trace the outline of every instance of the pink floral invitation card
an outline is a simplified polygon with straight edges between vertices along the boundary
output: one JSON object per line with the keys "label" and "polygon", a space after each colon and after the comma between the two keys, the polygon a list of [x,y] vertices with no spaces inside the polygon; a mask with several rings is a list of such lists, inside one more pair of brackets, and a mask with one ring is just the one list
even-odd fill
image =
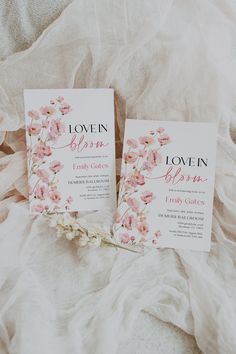
{"label": "pink floral invitation card", "polygon": [[118,242],[124,245],[141,245],[206,251],[210,251],[212,212],[214,188],[216,149],[217,125],[213,123],[193,123],[126,119],[125,133],[118,205],[118,210],[114,227],[114,235]]}
{"label": "pink floral invitation card", "polygon": [[114,122],[114,93],[112,89],[49,89],[24,90],[25,103],[26,134],[28,161],[29,191],[30,213],[35,214],[44,212],[85,211],[97,210],[108,207],[114,209],[116,205],[115,170],[115,145]]}

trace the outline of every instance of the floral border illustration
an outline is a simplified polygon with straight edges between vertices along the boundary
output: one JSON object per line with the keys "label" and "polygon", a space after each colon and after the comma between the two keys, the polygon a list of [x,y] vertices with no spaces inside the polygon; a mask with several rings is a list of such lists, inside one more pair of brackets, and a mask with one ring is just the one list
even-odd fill
{"label": "floral border illustration", "polygon": [[31,110],[27,112],[27,119],[31,120],[26,126],[27,142],[27,147],[29,186],[29,194],[30,210],[32,213],[55,212],[60,209],[69,210],[73,200],[72,196],[68,196],[66,200],[62,200],[61,193],[58,187],[58,177],[64,166],[63,166],[62,162],[53,158],[54,150],[55,145],[62,134],[65,133],[65,126],[63,120],[68,113],[72,111],[71,107],[61,95],[55,99],[52,99],[48,105],[42,107],[38,110]]}
{"label": "floral border illustration", "polygon": [[114,227],[114,232],[115,236],[120,243],[128,245],[149,245],[158,246],[158,239],[161,235],[161,232],[158,228],[152,235],[149,229],[149,225],[147,220],[148,210],[150,205],[156,197],[154,192],[146,189],[146,180],[161,161],[162,157],[160,151],[163,147],[171,142],[170,136],[166,133],[164,128],[161,127],[156,130],[151,130],[147,135],[141,136],[138,139],[128,138],[125,145],[126,149],[123,154],[118,206],[118,210]]}

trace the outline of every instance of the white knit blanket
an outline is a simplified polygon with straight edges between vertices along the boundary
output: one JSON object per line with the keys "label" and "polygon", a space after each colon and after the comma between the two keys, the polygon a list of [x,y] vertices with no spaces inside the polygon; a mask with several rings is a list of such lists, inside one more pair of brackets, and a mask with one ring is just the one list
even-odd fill
{"label": "white knit blanket", "polygon": [[[0,64],[0,143],[2,143],[0,156],[0,353],[24,354],[116,354],[119,343],[126,339],[140,311],[144,310],[165,321],[171,322],[194,336],[201,350],[207,354],[236,354],[236,274],[235,270],[236,254],[236,136],[235,132],[236,122],[236,0],[157,0],[153,1],[131,0],[80,0],[71,4],[28,50],[12,55]],[[53,229],[49,228],[44,217],[29,217],[27,201],[26,157],[24,131],[23,88],[68,88],[72,87],[113,87],[117,94],[116,108],[120,135],[122,139],[125,116],[148,119],[199,121],[219,121],[219,126],[215,194],[211,253],[205,253],[167,249],[155,251],[142,255],[110,249],[82,250],[78,254],[70,241],[58,240]],[[109,213],[91,217],[109,220]]]}

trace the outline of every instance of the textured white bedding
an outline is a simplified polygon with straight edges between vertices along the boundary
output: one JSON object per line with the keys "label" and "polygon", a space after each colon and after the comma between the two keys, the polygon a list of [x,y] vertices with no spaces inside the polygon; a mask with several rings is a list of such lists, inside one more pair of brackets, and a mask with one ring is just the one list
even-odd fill
{"label": "textured white bedding", "polygon": [[0,32],[1,36],[0,47],[0,59],[4,59],[9,55],[27,48],[35,41],[42,32],[45,29],[60,15],[62,11],[68,4],[72,2],[71,0],[2,0],[0,3]]}
{"label": "textured white bedding", "polygon": [[[235,62],[236,24],[236,5],[234,1],[203,0],[127,1],[82,1],[75,2],[67,8],[59,19],[48,28],[31,48],[8,58],[0,64],[0,127],[2,144],[0,154],[0,209],[1,213],[0,238],[0,347],[0,353],[29,354],[84,354],[138,353],[198,353],[194,341],[189,336],[183,336],[171,327],[139,314],[142,309],[165,321],[171,322],[196,338],[199,347],[206,354],[232,354],[236,352],[235,320],[236,304],[235,248],[236,208],[235,170],[236,152],[234,143],[236,80]],[[167,250],[152,252],[144,257],[111,250],[81,251],[79,258],[70,242],[57,239],[43,218],[29,218],[26,201],[27,189],[25,158],[24,131],[18,129],[24,126],[23,103],[23,88],[74,87],[114,87],[118,95],[117,101],[118,121],[122,138],[125,106],[129,117],[172,120],[219,121],[219,127],[212,249],[209,255],[194,252]],[[16,0],[11,2],[1,2],[1,57],[28,46],[53,19],[57,17],[67,2],[63,1],[20,2]],[[133,340],[121,345],[131,331],[135,322]]]}

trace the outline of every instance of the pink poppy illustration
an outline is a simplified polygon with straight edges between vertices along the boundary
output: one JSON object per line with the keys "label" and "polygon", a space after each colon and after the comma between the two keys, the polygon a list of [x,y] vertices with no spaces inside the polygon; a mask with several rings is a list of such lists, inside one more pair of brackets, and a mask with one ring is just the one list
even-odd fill
{"label": "pink poppy illustration", "polygon": [[164,132],[166,130],[164,128],[160,127],[157,129],[157,132],[160,134]]}
{"label": "pink poppy illustration", "polygon": [[147,161],[150,165],[154,166],[157,166],[157,163],[161,160],[159,152],[156,150],[150,150],[148,153],[147,157]]}
{"label": "pink poppy illustration", "polygon": [[125,162],[131,164],[135,163],[138,157],[137,153],[133,152],[128,152],[130,153],[124,154],[124,158]]}
{"label": "pink poppy illustration", "polygon": [[143,222],[138,223],[138,227],[137,225],[138,230],[141,234],[145,236],[149,232],[149,228],[147,223],[145,221]]}
{"label": "pink poppy illustration", "polygon": [[[58,139],[65,131],[65,126],[63,120],[63,116],[72,110],[70,105],[64,101],[64,97],[60,96],[58,98],[50,100],[50,104],[43,106],[37,110],[33,109],[27,112],[27,117],[31,119],[30,123],[27,127],[27,135],[31,137],[27,141],[27,146],[28,166],[30,178],[29,192],[29,198],[31,202],[31,210],[34,212],[40,213],[51,210],[51,212],[56,211],[62,208],[69,210],[73,200],[72,196],[66,196],[63,202],[58,186],[59,179],[55,175],[60,173],[63,167],[62,163],[54,158],[53,157],[55,145]],[[41,200],[41,204],[37,202]]]}
{"label": "pink poppy illustration", "polygon": [[121,243],[127,244],[128,242],[129,244],[130,238],[130,237],[128,233],[123,233],[119,235],[119,236]]}
{"label": "pink poppy illustration", "polygon": [[40,110],[41,114],[45,116],[49,116],[47,117],[54,115],[56,113],[56,109],[54,107],[50,106],[43,106],[45,107],[41,107]]}
{"label": "pink poppy illustration", "polygon": [[143,166],[142,164],[144,170],[151,171],[157,166],[157,164],[161,159],[160,155],[157,150],[150,150],[148,153],[146,161],[144,161]]}
{"label": "pink poppy illustration", "polygon": [[46,186],[42,185],[38,185],[35,190],[35,196],[37,199],[44,200],[48,197],[48,188]]}
{"label": "pink poppy illustration", "polygon": [[140,171],[136,171],[131,175],[130,180],[130,184],[135,187],[135,186],[139,185],[141,186],[145,184],[145,180],[144,175],[141,174]]}
{"label": "pink poppy illustration", "polygon": [[46,128],[47,129],[50,123],[49,121],[45,119],[45,120],[42,121],[42,128]]}
{"label": "pink poppy illustration", "polygon": [[144,158],[146,156],[147,152],[145,149],[140,149],[138,154],[140,158],[141,157]]}
{"label": "pink poppy illustration", "polygon": [[49,135],[49,137],[51,140],[55,140],[65,132],[65,126],[63,122],[62,123],[60,119],[53,119],[51,123]]}
{"label": "pink poppy illustration", "polygon": [[50,146],[45,144],[46,143],[41,142],[39,143],[38,143],[35,149],[36,156],[40,158],[43,158],[44,156],[48,156],[52,155],[52,151]]}
{"label": "pink poppy illustration", "polygon": [[[31,160],[34,164],[42,160],[42,157],[40,157],[36,155],[32,155]],[[35,171],[34,172],[35,174]]]}
{"label": "pink poppy illustration", "polygon": [[123,220],[122,223],[125,228],[129,230],[133,230],[132,229],[134,222],[135,219],[133,215],[126,215]]}
{"label": "pink poppy illustration", "polygon": [[71,107],[68,103],[64,102],[63,103],[62,105],[59,109],[63,116],[64,115],[65,115],[69,113],[70,111],[71,113]]}
{"label": "pink poppy illustration", "polygon": [[149,172],[153,170],[154,166],[148,162],[146,161],[145,161],[142,166],[143,170],[145,170]]}
{"label": "pink poppy illustration", "polygon": [[56,190],[50,193],[50,198],[53,202],[57,204],[58,203],[61,201],[61,197],[60,193]]}
{"label": "pink poppy illustration", "polygon": [[52,172],[57,173],[64,167],[62,163],[59,161],[54,160],[54,161],[51,162],[49,166],[49,168]]}
{"label": "pink poppy illustration", "polygon": [[30,136],[38,135],[40,132],[42,127],[41,124],[35,123],[30,124],[32,125],[27,126],[27,130]]}
{"label": "pink poppy illustration", "polygon": [[[124,233],[118,233],[119,240],[123,243],[142,244],[152,244],[156,246],[158,242],[158,238],[161,234],[160,229],[151,235],[149,228],[149,205],[156,197],[154,192],[147,190],[144,186],[149,185],[148,181],[150,180],[150,172],[157,168],[161,160],[161,154],[159,150],[163,148],[167,144],[171,142],[170,137],[165,132],[164,128],[161,127],[156,130],[150,130],[149,134],[141,136],[137,139],[129,138],[126,140],[127,148],[123,155],[123,162],[120,183],[119,208],[119,217],[116,218],[114,229],[116,231],[122,229]],[[133,235],[131,237],[126,230],[130,232],[132,230]],[[131,210],[133,214],[129,214]],[[130,150],[135,148],[135,151]],[[121,213],[123,217],[120,216]]]}
{"label": "pink poppy illustration", "polygon": [[136,140],[131,138],[132,139],[128,139],[127,141],[127,145],[132,148],[135,149],[138,147],[138,144]]}
{"label": "pink poppy illustration", "polygon": [[61,103],[62,102],[64,101],[64,97],[60,96],[57,98],[57,101]]}
{"label": "pink poppy illustration", "polygon": [[39,213],[43,213],[44,211],[48,211],[49,207],[47,205],[41,204],[36,204],[38,205],[34,205],[31,207],[31,211],[34,212]]}
{"label": "pink poppy illustration", "polygon": [[143,192],[141,196],[141,200],[146,204],[148,204],[152,202],[152,201],[155,197],[154,198],[154,193],[149,191],[144,191],[146,192]]}
{"label": "pink poppy illustration", "polygon": [[31,119],[36,120],[40,119],[40,117],[39,113],[35,110],[32,110],[28,112],[28,115]]}
{"label": "pink poppy illustration", "polygon": [[36,174],[40,179],[43,182],[48,183],[49,181],[49,172],[45,171],[47,170],[42,169],[38,168],[40,169],[37,169]]}
{"label": "pink poppy illustration", "polygon": [[140,144],[145,145],[150,145],[154,143],[155,141],[153,137],[151,136],[143,136],[139,138],[139,140]]}
{"label": "pink poppy illustration", "polygon": [[127,199],[127,204],[131,209],[132,211],[137,213],[139,210],[139,203],[137,199],[133,198],[131,198],[131,197]]}
{"label": "pink poppy illustration", "polygon": [[171,141],[169,136],[166,134],[162,134],[158,139],[159,142],[161,146],[165,145],[169,143],[171,142],[169,141]]}

